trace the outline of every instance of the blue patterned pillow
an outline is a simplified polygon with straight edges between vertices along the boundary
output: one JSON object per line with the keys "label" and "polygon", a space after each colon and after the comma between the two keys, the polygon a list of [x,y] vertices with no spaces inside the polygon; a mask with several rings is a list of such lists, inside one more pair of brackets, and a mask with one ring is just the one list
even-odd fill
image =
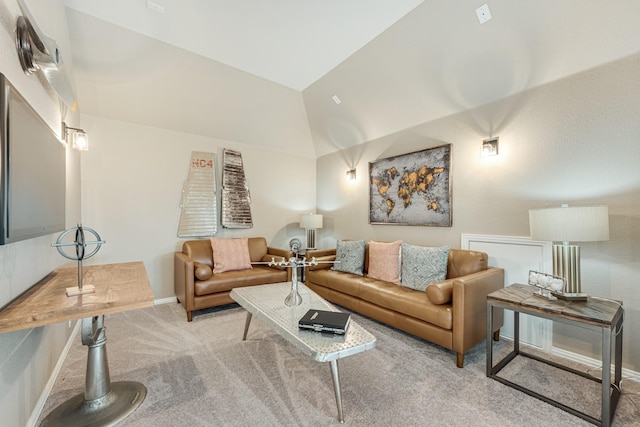
{"label": "blue patterned pillow", "polygon": [[424,291],[430,284],[446,280],[448,259],[450,247],[421,247],[402,243],[401,249],[402,257],[402,264],[401,285],[407,287],[418,290]]}
{"label": "blue patterned pillow", "polygon": [[357,241],[338,241],[336,248],[336,263],[332,266],[332,270],[345,272],[363,276],[363,272],[366,240],[359,240]]}

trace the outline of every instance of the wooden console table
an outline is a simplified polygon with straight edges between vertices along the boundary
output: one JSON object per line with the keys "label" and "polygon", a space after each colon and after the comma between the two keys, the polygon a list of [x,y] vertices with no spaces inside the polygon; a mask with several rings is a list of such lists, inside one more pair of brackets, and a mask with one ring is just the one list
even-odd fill
{"label": "wooden console table", "polygon": [[42,422],[42,426],[58,425],[63,426],[113,425],[132,413],[142,402],[146,396],[145,385],[133,381],[110,382],[106,353],[106,340],[104,324],[104,315],[152,306],[154,299],[144,264],[140,262],[131,262],[83,267],[84,282],[95,286],[95,293],[66,297],[66,288],[77,284],[78,268],[65,268],[54,271],[0,310],[0,333],[32,328],[73,320],[82,319],[82,343],[88,347],[88,356],[85,392],[70,399],[53,410]]}
{"label": "wooden console table", "polygon": [[[530,285],[515,284],[491,293],[487,297],[487,337],[491,337],[493,329],[493,312],[495,308],[514,310],[514,339],[513,350],[494,366],[493,361],[493,340],[487,339],[486,375],[500,382],[555,406],[597,425],[610,427],[620,396],[620,386],[622,365],[623,311],[621,304],[611,300],[591,298],[586,301],[552,301],[532,295],[538,289]],[[568,324],[577,325],[594,330],[600,330],[602,334],[602,378],[597,378],[588,374],[522,351],[519,345],[519,313],[536,316]],[[599,419],[498,376],[499,371],[518,355],[533,359],[597,382],[602,383],[601,396],[601,418]],[[612,348],[614,352],[614,384],[611,383],[611,360]]]}

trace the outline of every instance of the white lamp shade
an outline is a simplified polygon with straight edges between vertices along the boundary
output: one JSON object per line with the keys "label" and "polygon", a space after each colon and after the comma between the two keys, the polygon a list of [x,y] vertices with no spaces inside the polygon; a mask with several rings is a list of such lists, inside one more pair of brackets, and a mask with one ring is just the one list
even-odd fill
{"label": "white lamp shade", "polygon": [[530,210],[529,215],[530,233],[532,238],[537,240],[569,242],[580,242],[609,240],[609,226],[608,207],[603,206],[595,207],[564,207]]}
{"label": "white lamp shade", "polygon": [[318,214],[313,214],[304,214],[300,216],[300,227],[307,229],[313,229],[322,228],[323,224],[323,216]]}

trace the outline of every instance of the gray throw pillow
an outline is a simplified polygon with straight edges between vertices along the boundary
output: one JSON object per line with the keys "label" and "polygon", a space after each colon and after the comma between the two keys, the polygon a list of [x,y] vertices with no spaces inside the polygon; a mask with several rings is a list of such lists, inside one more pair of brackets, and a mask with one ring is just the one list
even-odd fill
{"label": "gray throw pillow", "polygon": [[407,287],[418,290],[423,291],[431,284],[445,280],[447,273],[448,255],[451,247],[423,247],[411,245],[403,243],[401,247],[402,255],[402,264],[401,285]]}
{"label": "gray throw pillow", "polygon": [[332,270],[350,273],[363,276],[363,270],[365,254],[365,250],[366,240],[358,240],[356,241],[338,241],[336,248],[336,263],[332,266]]}

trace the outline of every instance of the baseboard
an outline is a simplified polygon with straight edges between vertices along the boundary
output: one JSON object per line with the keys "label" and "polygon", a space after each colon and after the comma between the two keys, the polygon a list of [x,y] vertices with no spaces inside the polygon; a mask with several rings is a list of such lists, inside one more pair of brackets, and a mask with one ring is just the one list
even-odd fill
{"label": "baseboard", "polygon": [[32,412],[31,417],[27,420],[26,425],[28,427],[35,427],[53,387],[60,371],[64,363],[72,345],[74,344],[77,334],[80,329],[81,321],[76,321],[75,327],[70,335],[66,344],[58,359],[53,371],[34,408]]}
{"label": "baseboard", "polygon": [[[551,350],[551,354],[560,357],[579,363],[598,370],[602,368],[602,361],[600,360],[589,357],[552,346]],[[622,375],[623,379],[628,379],[640,382],[640,373],[623,367],[622,370]],[[540,347],[534,346],[524,342],[520,342],[520,347],[528,347],[536,351],[544,351]],[[500,338],[508,341],[513,342],[513,338],[501,335]]]}
{"label": "baseboard", "polygon": [[[589,357],[575,353],[562,349],[556,347],[552,347],[552,354],[561,357],[586,365],[595,369],[602,369],[602,361],[600,360]],[[623,367],[622,370],[622,375],[623,379],[626,378],[636,381],[640,381],[640,373]]]}
{"label": "baseboard", "polygon": [[174,295],[174,297],[171,297],[159,299],[154,300],[154,305],[164,304],[171,303],[177,303],[177,299]]}

